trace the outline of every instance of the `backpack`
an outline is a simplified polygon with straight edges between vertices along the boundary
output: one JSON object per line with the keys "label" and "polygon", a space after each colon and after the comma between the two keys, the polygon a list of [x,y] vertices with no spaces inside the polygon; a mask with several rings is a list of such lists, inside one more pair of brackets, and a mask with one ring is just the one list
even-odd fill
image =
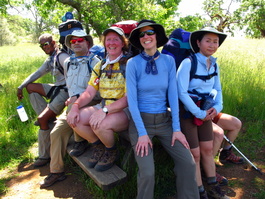
{"label": "backpack", "polygon": [[105,50],[104,46],[99,45],[96,45],[92,46],[89,50],[90,54],[92,54],[92,59],[95,55],[96,56],[101,60],[104,59],[105,55]]}
{"label": "backpack", "polygon": [[68,19],[68,20],[60,24],[59,25],[58,27],[60,36],[59,41],[62,45],[64,49],[65,46],[65,37],[70,34],[75,30],[83,30],[83,28],[81,22],[78,21],[73,19]]}
{"label": "backpack", "polygon": [[66,47],[65,42],[65,37],[69,34],[70,34],[75,30],[83,30],[83,28],[81,22],[78,21],[73,19],[73,15],[69,12],[67,12],[64,17],[65,20],[58,26],[60,36],[59,41],[59,42],[62,46],[62,48],[60,48],[60,52],[57,54],[56,58],[56,62],[58,66],[59,71],[63,74],[64,74],[63,69],[59,61],[59,55],[64,52],[70,55],[72,52],[71,50]]}
{"label": "backpack", "polygon": [[[136,28],[138,24],[138,22],[134,20],[124,20],[126,21],[121,21],[114,24],[111,26],[115,26],[120,28],[124,31],[126,38],[128,38],[132,30]],[[128,56],[128,57],[132,57],[140,53],[140,51],[129,43]]]}
{"label": "backpack", "polygon": [[206,76],[196,75],[197,67],[197,59],[194,52],[193,52],[189,43],[189,38],[191,33],[180,28],[177,28],[170,34],[168,42],[165,44],[161,52],[161,53],[170,55],[174,58],[176,65],[176,69],[177,71],[181,63],[185,58],[189,58],[191,61],[190,80],[194,78],[199,79],[201,79],[205,81],[212,78],[212,77],[217,75],[217,71],[216,73],[217,68],[216,64],[214,65],[215,69],[215,73]]}
{"label": "backpack", "polygon": [[114,24],[111,26],[115,26],[120,28],[123,29],[124,32],[126,37],[128,38],[132,30],[136,28],[138,24],[138,22],[133,20],[124,20],[126,21],[121,21]]}

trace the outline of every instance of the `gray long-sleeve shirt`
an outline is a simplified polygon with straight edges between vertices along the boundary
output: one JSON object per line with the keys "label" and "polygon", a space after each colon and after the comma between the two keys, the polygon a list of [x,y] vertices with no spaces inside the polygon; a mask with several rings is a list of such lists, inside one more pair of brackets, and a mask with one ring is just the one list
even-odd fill
{"label": "gray long-sleeve shirt", "polygon": [[[55,86],[65,85],[66,84],[64,74],[61,73],[58,68],[59,67],[57,63],[56,65],[56,57],[60,51],[58,50],[60,49],[56,49],[54,53],[46,59],[40,68],[36,71],[27,77],[23,82],[23,83],[17,88],[22,89],[28,85],[28,84],[33,82],[35,81],[46,74],[50,72],[54,77],[54,82],[53,82]],[[69,56],[68,54],[63,52],[64,53],[60,53],[58,59],[60,63],[61,66],[63,66],[64,62]]]}

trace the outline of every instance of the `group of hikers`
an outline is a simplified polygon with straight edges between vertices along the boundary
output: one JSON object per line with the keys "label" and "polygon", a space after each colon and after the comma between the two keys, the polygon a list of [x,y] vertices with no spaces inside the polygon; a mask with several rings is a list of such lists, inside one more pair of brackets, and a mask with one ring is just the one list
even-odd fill
{"label": "group of hikers", "polygon": [[[23,98],[23,87],[27,90],[33,108],[38,116],[35,125],[39,126],[38,142],[39,150],[39,157],[34,163],[35,167],[43,166],[50,162],[50,173],[41,184],[41,188],[45,188],[65,179],[64,164],[64,158],[69,138],[74,135],[74,146],[69,154],[73,156],[80,156],[86,149],[91,150],[91,155],[87,160],[87,166],[100,172],[110,169],[119,157],[119,151],[117,147],[115,133],[127,133],[131,144],[138,167],[137,184],[137,199],[154,199],[155,167],[152,138],[156,137],[174,162],[174,173],[176,177],[177,198],[186,199],[229,198],[219,186],[228,185],[228,180],[216,172],[214,157],[222,147],[219,158],[221,163],[231,162],[237,164],[243,163],[243,158],[235,155],[230,144],[226,142],[222,146],[225,130],[228,138],[233,142],[236,138],[241,128],[241,121],[237,118],[228,114],[222,113],[223,103],[219,67],[213,55],[228,36],[210,27],[195,31],[190,34],[189,41],[197,62],[196,74],[191,77],[191,57],[184,59],[177,70],[175,61],[172,56],[161,53],[158,48],[163,47],[168,41],[164,27],[152,20],[140,20],[127,38],[122,28],[112,26],[104,31],[102,40],[105,51],[104,60],[90,53],[90,48],[94,45],[92,37],[83,30],[75,30],[65,37],[65,45],[72,51],[71,55],[60,50],[51,34],[44,34],[39,37],[39,44],[43,51],[49,56],[38,70],[30,75],[18,88],[17,92],[18,100]],[[34,83],[38,78],[50,72],[55,78],[55,82],[51,84]],[[214,89],[214,103],[205,109],[207,98]],[[129,53],[130,45],[140,52],[134,56]]]}

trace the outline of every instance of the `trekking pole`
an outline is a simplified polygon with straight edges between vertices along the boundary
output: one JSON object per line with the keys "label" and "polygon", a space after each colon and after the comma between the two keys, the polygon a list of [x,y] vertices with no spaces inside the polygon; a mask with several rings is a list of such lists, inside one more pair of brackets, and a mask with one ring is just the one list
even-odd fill
{"label": "trekking pole", "polygon": [[255,166],[241,151],[225,136],[227,135],[224,135],[224,139],[233,147],[234,147],[237,151],[250,165],[257,171],[262,175],[263,174],[260,169]]}

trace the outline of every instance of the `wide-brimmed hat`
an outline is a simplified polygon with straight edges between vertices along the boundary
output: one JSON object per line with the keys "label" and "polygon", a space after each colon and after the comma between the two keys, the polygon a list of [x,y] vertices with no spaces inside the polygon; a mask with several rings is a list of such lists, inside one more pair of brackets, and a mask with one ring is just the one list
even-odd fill
{"label": "wide-brimmed hat", "polygon": [[221,46],[221,45],[226,38],[228,36],[224,33],[220,32],[215,29],[211,27],[206,27],[202,29],[197,31],[192,32],[189,38],[189,42],[192,50],[196,53],[199,52],[199,48],[197,44],[197,40],[203,36],[201,35],[203,35],[207,33],[213,33],[218,35],[219,39],[219,46]]}
{"label": "wide-brimmed hat", "polygon": [[156,23],[156,22],[149,20],[143,20],[139,22],[137,27],[134,29],[132,31],[129,37],[129,40],[131,44],[135,47],[139,49],[143,49],[142,45],[141,45],[139,36],[141,28],[147,26],[153,27],[156,34],[157,44],[157,48],[158,48],[166,44],[168,40],[168,38],[166,35],[164,27],[161,25]]}
{"label": "wide-brimmed hat", "polygon": [[91,48],[94,44],[93,45],[93,40],[91,36],[87,34],[84,30],[74,30],[71,34],[67,35],[65,39],[65,44],[68,48],[72,48],[71,47],[70,41],[73,36],[80,37],[84,37],[88,42],[89,40],[89,42]]}
{"label": "wide-brimmed hat", "polygon": [[110,32],[114,32],[121,36],[125,36],[125,34],[123,30],[123,29],[120,28],[115,26],[112,26],[108,28],[109,29],[104,30],[103,35],[105,36]]}

